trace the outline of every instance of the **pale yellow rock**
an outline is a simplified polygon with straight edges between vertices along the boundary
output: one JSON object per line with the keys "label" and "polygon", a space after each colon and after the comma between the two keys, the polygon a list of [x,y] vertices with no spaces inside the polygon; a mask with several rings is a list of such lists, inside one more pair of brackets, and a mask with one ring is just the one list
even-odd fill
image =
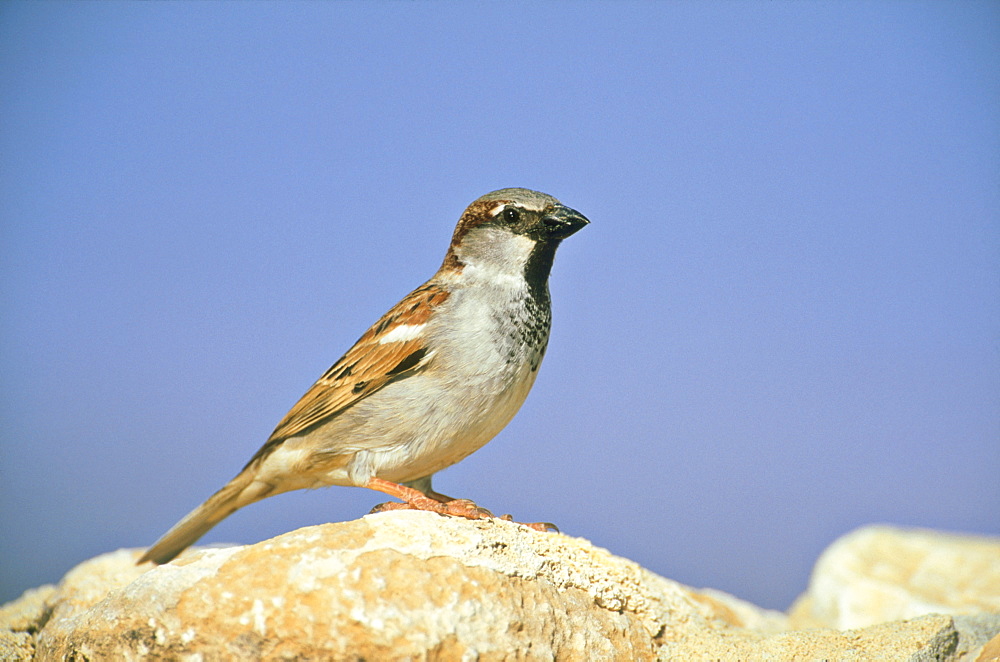
{"label": "pale yellow rock", "polygon": [[45,585],[26,592],[17,600],[0,607],[0,660],[31,660],[34,654],[35,644],[35,634],[40,630],[50,613],[50,606],[57,592],[56,586]]}
{"label": "pale yellow rock", "polygon": [[789,660],[836,660],[840,662],[869,662],[873,660],[902,660],[917,662],[964,660],[969,649],[957,646],[960,636],[951,617],[940,615],[931,615],[918,619],[841,632],[827,629],[794,631],[770,636],[728,636],[724,633],[690,631],[682,645],[667,645],[660,650],[661,660],[708,660],[762,662]]}
{"label": "pale yellow rock", "polygon": [[54,604],[53,610],[50,618],[57,621],[64,621],[75,616],[108,596],[109,592],[126,586],[145,573],[148,568],[142,568],[135,565],[137,555],[131,550],[119,550],[115,552],[104,554],[84,562],[70,570],[61,581],[58,587],[58,599]]}
{"label": "pale yellow rock", "polygon": [[788,631],[789,619],[714,590],[697,591],[658,576],[581,539],[542,533],[501,521],[470,521],[411,511],[396,511],[349,522],[304,528],[252,546],[192,550],[166,566],[134,566],[139,551],[123,550],[88,561],[71,571],[57,587],[48,587],[0,609],[0,658],[50,660],[260,660],[285,659],[458,660],[814,660],[931,660],[971,662],[993,650],[982,646],[1000,631],[1000,620],[988,615],[961,616],[934,615],[846,631],[828,629]]}
{"label": "pale yellow rock", "polygon": [[75,598],[38,636],[38,660],[57,660],[73,654],[94,658],[201,655],[229,659],[342,656],[376,659],[432,658],[437,659],[504,659],[520,650],[532,659],[562,658],[653,659],[658,640],[669,640],[675,634],[669,625],[686,624],[701,628],[731,628],[732,610],[694,597],[690,590],[576,538],[539,533],[514,524],[497,521],[472,522],[417,512],[394,512],[349,522],[302,529],[250,547],[204,550],[184,555],[178,562],[154,568],[94,605]]}
{"label": "pale yellow rock", "polygon": [[855,531],[839,539],[822,554],[814,569],[807,592],[790,611],[794,627],[826,627],[843,630],[916,617],[930,613],[953,614],[1000,613],[1000,538],[977,537],[922,530],[906,530],[883,526],[870,526]]}

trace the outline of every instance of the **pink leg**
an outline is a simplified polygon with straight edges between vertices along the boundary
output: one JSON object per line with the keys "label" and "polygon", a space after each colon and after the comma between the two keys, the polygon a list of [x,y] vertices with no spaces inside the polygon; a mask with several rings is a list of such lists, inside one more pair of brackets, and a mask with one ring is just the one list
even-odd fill
{"label": "pink leg", "polygon": [[[466,499],[453,499],[436,492],[425,494],[416,489],[378,478],[371,478],[364,487],[388,494],[403,501],[405,503],[385,503],[377,506],[371,511],[374,513],[402,509],[411,509],[428,511],[471,519],[486,519],[495,517],[491,512]],[[558,532],[557,527],[550,523],[538,522],[540,523],[519,523],[542,532],[552,530]],[[511,514],[499,518],[506,521],[513,521]]]}
{"label": "pink leg", "polygon": [[382,504],[378,510],[412,509],[428,511],[457,516],[469,519],[485,519],[493,517],[492,513],[485,509],[479,507],[469,500],[459,499],[454,499],[444,502],[439,501],[415,489],[379,478],[371,478],[365,487],[382,492],[402,500],[406,504]]}

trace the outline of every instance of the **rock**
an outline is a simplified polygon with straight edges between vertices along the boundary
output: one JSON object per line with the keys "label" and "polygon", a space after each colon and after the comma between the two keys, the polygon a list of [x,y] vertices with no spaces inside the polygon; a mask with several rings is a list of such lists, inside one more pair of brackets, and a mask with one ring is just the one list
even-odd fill
{"label": "rock", "polygon": [[983,648],[976,660],[976,662],[997,662],[1000,658],[1000,634],[989,641]]}
{"label": "rock", "polygon": [[498,521],[472,522],[417,512],[396,512],[351,522],[302,529],[253,546],[195,551],[175,563],[151,569],[120,589],[130,571],[108,572],[110,564],[135,561],[132,553],[120,552],[91,562],[116,588],[103,600],[87,591],[86,565],[73,572],[61,590],[74,597],[71,604],[56,607],[60,619],[51,621],[38,638],[38,660],[62,659],[73,654],[99,658],[182,655],[196,651],[208,657],[235,658],[347,656],[374,659],[421,657],[456,659],[476,655],[501,658],[513,651],[530,651],[539,657],[622,656],[638,659],[652,659],[669,621],[694,622],[705,628],[741,625],[747,616],[711,598],[699,599],[682,587],[576,538],[535,532],[517,525]]}
{"label": "rock", "polygon": [[24,660],[33,658],[35,647],[35,635],[48,618],[50,610],[49,604],[56,592],[56,586],[45,585],[25,592],[20,599],[0,607],[0,660]]}
{"label": "rock", "polygon": [[823,553],[815,566],[807,593],[795,603],[790,614],[793,627],[859,628],[875,624],[911,618],[930,613],[954,614],[1000,613],[1000,539],[959,535],[923,530],[904,530],[883,526],[870,526],[855,531],[839,539]]}
{"label": "rock", "polygon": [[393,511],[355,521],[304,528],[252,546],[190,550],[170,565],[135,567],[138,551],[123,550],[92,559],[71,571],[57,587],[43,587],[0,610],[0,655],[5,659],[76,660],[135,659],[428,659],[432,660],[581,659],[651,660],[656,659],[837,659],[974,660],[992,650],[984,645],[1000,628],[991,615],[931,615],[845,631],[826,629],[792,631],[789,618],[717,591],[692,589],[658,576],[581,539],[538,532],[503,521],[469,521],[410,511]]}

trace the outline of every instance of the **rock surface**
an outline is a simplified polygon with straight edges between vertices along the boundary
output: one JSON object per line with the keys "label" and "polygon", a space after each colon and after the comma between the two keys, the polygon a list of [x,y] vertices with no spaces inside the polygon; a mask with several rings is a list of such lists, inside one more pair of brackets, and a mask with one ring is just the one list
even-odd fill
{"label": "rock surface", "polygon": [[503,521],[469,521],[410,511],[394,511],[355,521],[304,528],[252,546],[191,550],[169,565],[135,567],[138,551],[122,550],[87,561],[68,573],[58,587],[43,587],[0,609],[0,655],[3,659],[86,660],[157,658],[180,659],[424,659],[441,660],[622,659],[830,659],[985,660],[993,644],[982,648],[1000,629],[1000,615],[985,614],[992,602],[952,605],[961,616],[937,614],[854,629],[793,630],[797,618],[759,608],[721,592],[695,590],[663,578],[578,538],[537,532]]}
{"label": "rock surface", "polygon": [[794,627],[828,627],[836,629],[858,628],[884,622],[911,618],[930,613],[953,614],[1000,613],[1000,539],[959,535],[923,530],[902,530],[885,526],[869,526],[857,530],[837,540],[820,557],[813,571],[808,591],[793,607],[790,614]]}

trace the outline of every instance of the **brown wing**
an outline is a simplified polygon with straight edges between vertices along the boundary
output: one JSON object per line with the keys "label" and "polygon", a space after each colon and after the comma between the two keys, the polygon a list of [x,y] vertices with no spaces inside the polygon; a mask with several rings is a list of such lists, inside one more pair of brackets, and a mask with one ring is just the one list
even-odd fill
{"label": "brown wing", "polygon": [[[426,323],[431,311],[447,299],[450,294],[439,285],[428,283],[409,294],[374,324],[339,361],[334,364],[300,399],[277,426],[267,441],[257,452],[247,465],[251,465],[266,456],[286,439],[327,421],[361,400],[373,394],[392,381],[410,375],[426,366],[432,358],[422,335],[401,327],[418,327]],[[390,335],[397,329],[398,340]]]}

